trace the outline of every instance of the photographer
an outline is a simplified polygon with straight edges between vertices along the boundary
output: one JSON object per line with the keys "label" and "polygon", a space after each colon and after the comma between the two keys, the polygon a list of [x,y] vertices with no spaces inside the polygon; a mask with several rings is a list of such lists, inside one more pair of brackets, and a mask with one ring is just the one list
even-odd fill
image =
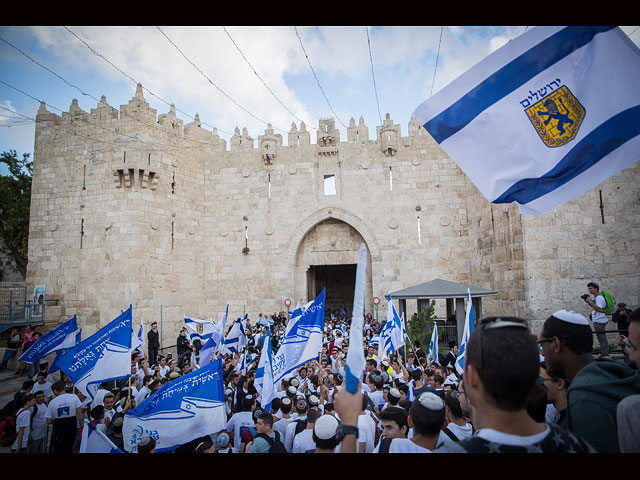
{"label": "photographer", "polygon": [[606,301],[603,295],[599,294],[600,286],[595,282],[591,282],[587,284],[589,292],[594,297],[593,299],[588,295],[586,294],[581,297],[593,310],[590,315],[591,320],[593,324],[597,339],[601,349],[601,353],[600,357],[609,357],[609,346],[605,332],[608,321],[608,316],[603,312],[606,307]]}
{"label": "photographer", "polygon": [[618,304],[616,311],[612,314],[612,321],[617,324],[617,328],[619,331],[620,335],[628,336],[629,326],[628,315],[633,311],[627,308],[625,303],[622,302]]}

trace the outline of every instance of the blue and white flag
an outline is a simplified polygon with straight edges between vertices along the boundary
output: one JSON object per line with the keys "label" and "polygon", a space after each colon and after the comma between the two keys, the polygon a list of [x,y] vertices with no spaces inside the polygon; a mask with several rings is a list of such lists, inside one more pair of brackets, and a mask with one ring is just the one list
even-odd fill
{"label": "blue and white flag", "polygon": [[268,326],[265,340],[263,346],[260,359],[256,371],[254,382],[254,386],[261,397],[260,404],[264,411],[269,412],[271,408],[272,401],[275,397],[276,393],[273,370],[273,359],[271,341],[270,325]]}
{"label": "blue and white flag", "polygon": [[473,303],[471,298],[469,289],[468,289],[466,309],[465,321],[459,353],[454,365],[459,375],[463,375],[465,363],[466,345],[472,332],[474,327],[474,312]]}
{"label": "blue and white flag", "polygon": [[376,347],[378,347],[380,339],[380,337],[379,335],[375,335],[373,336],[372,336],[369,342],[369,346]]}
{"label": "blue and white flag", "polygon": [[139,406],[125,414],[123,428],[124,446],[126,452],[137,452],[137,446],[142,438],[151,437],[156,441],[156,452],[160,453],[170,451],[194,439],[219,432],[226,429],[227,419],[225,409],[225,401],[222,370],[222,360],[219,358],[213,362],[166,384]]}
{"label": "blue and white flag", "polygon": [[246,369],[247,367],[248,351],[249,350],[245,349],[240,362],[238,362],[234,369],[234,371],[239,372]]}
{"label": "blue and white flag", "polygon": [[223,343],[224,337],[224,331],[228,314],[229,305],[227,304],[225,311],[220,321],[216,326],[215,330],[211,333],[199,352],[199,363],[201,367],[211,362]]}
{"label": "blue and white flag", "polygon": [[350,340],[357,348],[349,348],[347,355],[345,373],[345,385],[348,392],[353,394],[358,391],[359,383],[363,375],[365,364],[364,349],[358,347],[363,344],[364,310],[367,258],[367,251],[366,244],[362,243],[359,248],[357,255],[356,279],[355,284],[353,309],[350,332]]}
{"label": "blue and white flag", "polygon": [[23,362],[32,364],[37,362],[42,358],[53,352],[74,346],[77,328],[76,314],[72,318],[66,321],[54,329],[46,333],[20,356],[18,360]]}
{"label": "blue and white flag", "polygon": [[238,317],[224,339],[221,351],[225,353],[233,354],[241,352],[242,350],[248,343],[245,327],[248,316],[246,313],[243,320],[239,317]]}
{"label": "blue and white flag", "polygon": [[428,350],[427,357],[427,365],[434,363],[438,363],[438,326],[434,321],[432,335]]}
{"label": "blue and white flag", "polygon": [[278,352],[273,358],[274,380],[276,384],[286,374],[301,365],[318,357],[322,349],[322,343],[324,324],[325,290],[324,288],[315,300],[306,304],[299,316],[292,316],[289,321]]}
{"label": "blue and white flag", "polygon": [[536,27],[515,38],[470,69],[416,109],[416,118],[465,173],[491,203],[517,203],[521,213],[544,214],[593,188],[638,160],[640,148],[640,51],[618,27],[571,26],[567,27]]}
{"label": "blue and white flag", "polygon": [[132,306],[127,310],[121,313],[118,317],[94,334],[68,351],[57,360],[60,370],[70,377],[74,385],[83,395],[92,400],[101,383],[112,380],[129,377],[131,373],[131,344],[132,322]]}
{"label": "blue and white flag", "polygon": [[82,329],[79,329],[77,333],[68,335],[69,338],[62,343],[65,345],[69,345],[55,351],[56,355],[48,370],[49,373],[54,373],[59,370],[58,361],[69,349],[81,343],[82,339],[81,338]]}
{"label": "blue and white flag", "polygon": [[79,453],[124,453],[102,432],[86,419],[82,432],[80,448],[79,449]]}
{"label": "blue and white flag", "polygon": [[138,350],[141,354],[144,359],[144,355],[145,356],[144,352],[145,348],[144,334],[143,323],[141,318],[140,325],[137,335],[133,334],[132,337],[132,350]]}
{"label": "blue and white flag", "polygon": [[387,298],[388,302],[388,312],[387,319],[380,333],[380,338],[378,356],[380,360],[384,359],[389,354],[394,352],[405,344],[405,334],[404,321],[398,315],[389,293]]}
{"label": "blue and white flag", "polygon": [[185,316],[184,317],[185,326],[191,342],[198,340],[203,344],[209,339],[218,326],[211,320],[204,320],[192,318]]}

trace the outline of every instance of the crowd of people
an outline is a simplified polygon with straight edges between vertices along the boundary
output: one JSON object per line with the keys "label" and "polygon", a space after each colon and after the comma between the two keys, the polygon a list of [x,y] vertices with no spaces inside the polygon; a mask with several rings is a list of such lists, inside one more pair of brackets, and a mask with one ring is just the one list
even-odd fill
{"label": "crowd of people", "polygon": [[[431,363],[417,340],[380,359],[376,338],[382,326],[367,315],[362,345],[351,344],[349,320],[333,316],[325,320],[323,346],[319,356],[285,375],[277,384],[277,393],[267,410],[254,384],[258,362],[269,323],[274,352],[283,338],[288,319],[284,312],[247,323],[246,365],[241,354],[222,354],[227,422],[225,430],[192,440],[173,451],[177,453],[510,453],[540,452],[547,453],[640,452],[640,425],[638,413],[640,398],[640,309],[624,311],[625,327],[619,341],[624,353],[624,360],[613,360],[606,352],[597,358],[593,354],[594,337],[590,321],[580,313],[561,309],[545,321],[537,342],[524,319],[512,317],[487,317],[479,319],[466,345],[463,373],[454,368],[459,348],[454,344]],[[199,346],[181,331],[176,358],[153,351],[132,353],[131,377],[102,385],[93,399],[86,399],[63,373],[56,382],[44,361],[16,395],[10,409],[16,416],[16,437],[10,449],[18,453],[77,452],[85,418],[101,431],[124,452],[122,429],[124,415],[166,384],[199,368]],[[353,394],[344,389],[346,361],[349,350],[362,347],[366,360],[360,388]],[[137,447],[139,453],[154,453],[155,441],[150,438]]]}

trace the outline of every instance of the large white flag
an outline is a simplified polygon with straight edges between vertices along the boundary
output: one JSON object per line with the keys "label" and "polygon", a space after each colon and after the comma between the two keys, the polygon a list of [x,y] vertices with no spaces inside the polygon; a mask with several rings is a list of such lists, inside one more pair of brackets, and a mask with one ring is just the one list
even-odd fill
{"label": "large white flag", "polygon": [[69,349],[57,359],[60,370],[70,377],[75,386],[86,397],[93,399],[101,383],[116,379],[128,377],[131,372],[132,306],[111,322],[94,334],[77,345]]}
{"label": "large white flag", "polygon": [[262,349],[261,355],[256,372],[254,382],[254,386],[261,397],[260,404],[264,411],[269,412],[270,410],[272,401],[276,395],[273,371],[273,364],[270,326],[267,326],[267,331],[265,340]]}
{"label": "large white flag", "polygon": [[472,300],[470,294],[470,290],[468,289],[465,320],[462,339],[458,355],[454,365],[458,373],[462,375],[464,371],[466,352],[467,344],[474,327],[474,310]]}
{"label": "large white flag", "polygon": [[427,364],[438,363],[438,329],[437,325],[434,320],[432,335],[428,350],[427,357]]}
{"label": "large white flag", "polygon": [[640,157],[640,51],[618,27],[573,26],[569,27],[536,27],[512,40],[477,64],[416,109],[416,118],[465,173],[489,201],[495,203],[517,203],[521,213],[544,214],[598,185],[613,175],[635,163]]}
{"label": "large white flag", "polygon": [[82,431],[80,448],[79,449],[79,453],[124,453],[102,432],[86,419],[85,419],[84,427]]}
{"label": "large white flag", "polygon": [[363,348],[359,348],[363,342],[364,312],[364,304],[366,277],[367,257],[367,250],[366,245],[362,243],[357,254],[357,263],[353,310],[350,329],[349,340],[356,348],[350,348],[347,354],[347,359],[345,373],[345,385],[350,394],[356,393],[365,368],[365,360]]}
{"label": "large white flag", "polygon": [[297,367],[309,361],[317,358],[322,349],[322,342],[324,322],[325,288],[315,300],[307,304],[299,316],[291,316],[277,354],[273,357],[274,380],[276,384],[283,376]]}
{"label": "large white flag", "polygon": [[388,302],[388,312],[386,321],[384,324],[380,333],[380,338],[378,348],[378,355],[380,361],[390,354],[398,350],[401,346],[405,345],[405,340],[404,313],[402,318],[398,315],[390,295],[390,293],[387,298]]}
{"label": "large white flag", "polygon": [[203,344],[210,338],[217,327],[215,323],[211,319],[205,320],[184,316],[185,327],[186,327],[191,342],[198,340]]}
{"label": "large white flag", "polygon": [[241,352],[248,343],[245,327],[248,316],[246,313],[243,319],[239,318],[236,320],[224,339],[224,341],[221,349],[222,353],[226,353],[233,354]]}
{"label": "large white flag", "polygon": [[123,427],[124,447],[127,452],[136,452],[138,444],[142,438],[151,437],[156,440],[156,453],[171,451],[196,438],[220,432],[226,428],[225,400],[222,373],[222,361],[219,357],[217,360],[186,375],[168,383],[152,395],[143,403],[125,414]]}

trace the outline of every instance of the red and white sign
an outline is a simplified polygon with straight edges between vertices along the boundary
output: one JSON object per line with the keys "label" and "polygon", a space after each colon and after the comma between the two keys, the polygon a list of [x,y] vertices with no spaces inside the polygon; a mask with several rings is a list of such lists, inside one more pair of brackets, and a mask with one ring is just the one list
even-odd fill
{"label": "red and white sign", "polygon": [[288,307],[290,306],[292,302],[291,301],[290,299],[286,299],[284,302],[284,304]]}
{"label": "red and white sign", "polygon": [[376,306],[377,305],[380,303],[380,299],[378,297],[374,297],[373,302]]}

